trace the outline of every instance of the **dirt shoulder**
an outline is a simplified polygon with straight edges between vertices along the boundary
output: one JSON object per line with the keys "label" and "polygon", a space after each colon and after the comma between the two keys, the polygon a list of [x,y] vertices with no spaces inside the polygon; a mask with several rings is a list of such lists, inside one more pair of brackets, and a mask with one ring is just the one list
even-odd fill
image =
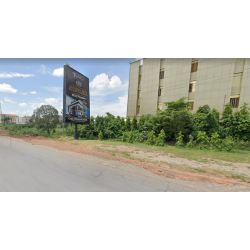
{"label": "dirt shoulder", "polygon": [[[161,151],[145,150],[131,146],[121,145],[107,146],[97,142],[95,145],[81,145],[81,142],[76,140],[70,140],[67,138],[63,138],[62,141],[53,140],[38,136],[37,137],[19,136],[11,135],[11,137],[21,139],[34,145],[42,145],[52,147],[59,150],[75,152],[83,154],[86,154],[111,160],[126,162],[143,168],[155,174],[168,178],[204,183],[214,183],[230,185],[234,185],[238,184],[250,187],[250,170],[249,168],[250,164],[242,163],[233,163],[218,160],[206,159],[207,163],[203,163],[183,158],[176,157],[173,155],[164,155]],[[7,132],[0,129],[0,136],[9,136]]]}

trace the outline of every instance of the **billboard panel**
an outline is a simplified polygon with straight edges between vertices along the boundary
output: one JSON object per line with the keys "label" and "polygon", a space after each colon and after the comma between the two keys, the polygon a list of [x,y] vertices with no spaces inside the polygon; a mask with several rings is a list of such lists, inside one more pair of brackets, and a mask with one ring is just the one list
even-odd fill
{"label": "billboard panel", "polygon": [[89,86],[89,79],[83,75],[67,65],[64,65],[64,80],[63,103],[63,117],[64,123],[89,124],[90,120],[90,109]]}

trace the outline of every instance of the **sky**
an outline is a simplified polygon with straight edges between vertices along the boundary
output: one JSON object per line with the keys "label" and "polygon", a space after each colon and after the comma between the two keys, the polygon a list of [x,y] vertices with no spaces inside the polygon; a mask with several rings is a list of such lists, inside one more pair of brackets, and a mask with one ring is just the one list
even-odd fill
{"label": "sky", "polygon": [[7,59],[0,59],[0,100],[3,114],[16,114],[20,116],[29,116],[33,114],[33,110],[42,105],[49,104],[57,108],[60,114],[63,107],[63,68],[66,63],[69,63],[71,67],[89,78],[90,86],[90,115],[95,117],[98,115],[104,115],[108,112],[117,116],[126,117],[129,76],[129,72],[130,62],[137,60],[134,58],[117,58],[101,59],[95,58],[55,59],[13,59],[9,58]]}

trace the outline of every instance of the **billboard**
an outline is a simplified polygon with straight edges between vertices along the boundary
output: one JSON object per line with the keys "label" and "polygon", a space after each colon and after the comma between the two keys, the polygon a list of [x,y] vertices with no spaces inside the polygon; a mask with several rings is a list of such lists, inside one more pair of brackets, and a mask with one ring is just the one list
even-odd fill
{"label": "billboard", "polygon": [[89,86],[89,79],[69,66],[64,64],[64,79],[63,102],[63,119],[64,123],[88,124],[90,123],[90,109]]}

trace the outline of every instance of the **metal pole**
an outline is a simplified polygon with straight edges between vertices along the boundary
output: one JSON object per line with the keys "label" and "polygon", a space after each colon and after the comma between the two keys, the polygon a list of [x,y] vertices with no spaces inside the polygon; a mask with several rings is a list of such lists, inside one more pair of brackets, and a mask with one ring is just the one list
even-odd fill
{"label": "metal pole", "polygon": [[64,133],[64,121],[63,123],[63,135]]}
{"label": "metal pole", "polygon": [[75,122],[75,136],[74,138],[76,141],[77,137],[77,124]]}

